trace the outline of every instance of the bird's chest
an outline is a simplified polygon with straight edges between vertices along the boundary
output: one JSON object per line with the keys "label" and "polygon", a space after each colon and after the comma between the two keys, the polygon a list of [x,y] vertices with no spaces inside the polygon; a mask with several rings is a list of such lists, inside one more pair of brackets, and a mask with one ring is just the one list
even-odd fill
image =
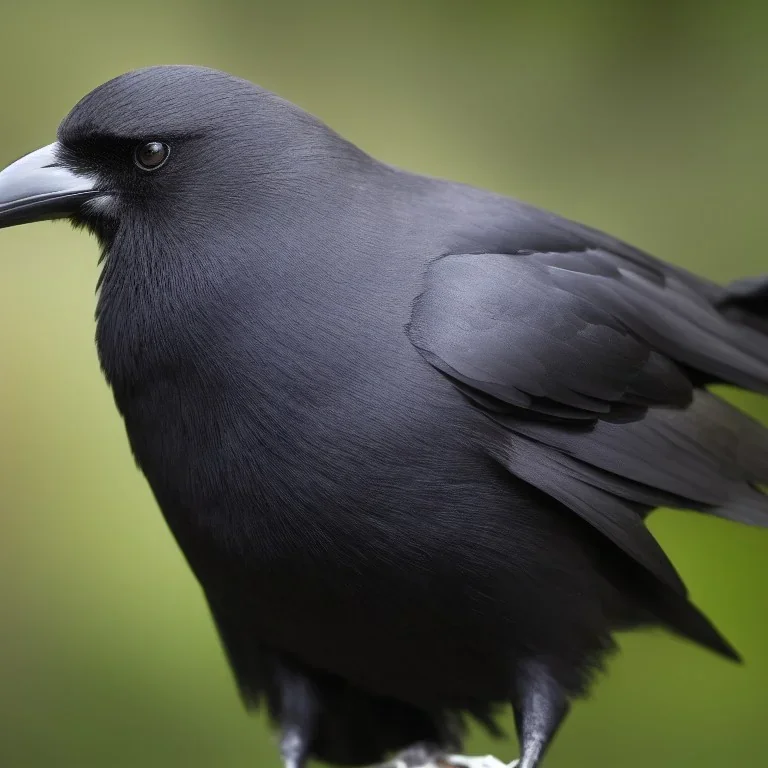
{"label": "bird's chest", "polygon": [[[259,615],[270,616],[310,616],[313,605],[335,606],[339,615],[354,616],[360,597],[348,586],[357,585],[368,594],[387,579],[377,577],[379,565],[388,573],[429,573],[429,557],[445,557],[446,542],[463,540],[451,531],[458,518],[445,512],[453,500],[452,483],[463,489],[477,473],[460,461],[464,448],[460,430],[436,434],[443,424],[458,422],[442,416],[455,404],[431,391],[432,374],[401,332],[400,317],[388,324],[369,313],[364,325],[340,334],[339,321],[324,324],[319,316],[303,323],[263,300],[256,311],[235,312],[236,294],[230,291],[228,304],[189,304],[185,298],[153,305],[144,302],[106,302],[99,319],[98,344],[103,367],[126,425],[131,447],[181,548],[207,592],[247,591],[263,607]],[[440,462],[431,457],[434,445],[442,446]],[[280,320],[279,327],[264,324],[270,314]]]}
{"label": "bird's chest", "polygon": [[220,559],[228,566],[243,555],[252,570],[261,564],[273,573],[283,557],[297,548],[313,549],[333,519],[332,509],[349,505],[354,488],[342,488],[334,481],[322,443],[337,440],[338,436],[312,430],[301,432],[306,423],[300,407],[265,394],[240,368],[229,369],[225,380],[217,380],[206,367],[205,372],[181,369],[138,384],[119,400],[132,450],[173,532],[195,568],[220,573],[220,567],[212,565]]}
{"label": "bird's chest", "polygon": [[[280,584],[294,581],[293,569],[297,563],[303,567],[302,585],[315,584],[314,565],[324,558],[347,562],[359,549],[348,521],[351,517],[376,527],[379,514],[372,489],[382,487],[374,473],[388,474],[381,461],[366,454],[379,444],[372,419],[357,415],[361,408],[342,407],[345,395],[319,364],[312,363],[309,350],[292,344],[275,356],[258,344],[258,334],[231,326],[225,332],[196,329],[191,318],[171,328],[165,315],[165,333],[151,336],[152,319],[134,317],[130,333],[124,319],[118,329],[103,328],[100,338],[102,360],[125,423],[133,454],[145,475],[172,530],[199,578],[207,584],[239,579],[243,562],[249,579],[271,586],[277,595]],[[340,369],[326,346],[324,360],[330,368]]]}
{"label": "bird's chest", "polygon": [[[454,512],[463,503],[478,504],[474,489],[479,469],[466,458],[460,429],[438,434],[439,424],[461,425],[441,413],[455,403],[449,399],[441,406],[429,387],[428,371],[417,356],[387,357],[386,370],[369,361],[354,367],[330,345],[305,334],[304,340],[282,345],[276,358],[235,329],[215,337],[178,332],[172,345],[163,338],[147,351],[134,341],[121,347],[133,365],[109,375],[135,456],[173,533],[214,608],[232,612],[246,624],[248,637],[293,653],[318,666],[348,670],[353,678],[387,691],[387,674],[371,680],[369,659],[360,649],[378,649],[410,674],[423,674],[423,653],[433,654],[434,632],[455,638],[456,628],[435,623],[450,616],[458,600],[478,600],[455,564],[478,562],[464,547],[469,540],[462,527],[469,516]],[[453,645],[433,664],[434,670],[451,668]],[[424,688],[431,690],[439,676],[436,671]],[[395,373],[388,389],[386,373]],[[440,445],[439,461],[431,452]]]}

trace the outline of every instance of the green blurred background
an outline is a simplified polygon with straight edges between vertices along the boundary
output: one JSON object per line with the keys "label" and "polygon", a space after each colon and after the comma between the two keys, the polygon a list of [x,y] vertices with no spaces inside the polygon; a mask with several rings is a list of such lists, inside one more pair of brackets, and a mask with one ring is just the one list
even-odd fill
{"label": "green blurred background", "polygon": [[[279,92],[311,111],[375,155],[396,165],[493,188],[611,231],[661,256],[719,280],[768,271],[766,204],[768,161],[768,10],[759,2],[387,2],[172,0],[119,4],[80,0],[20,3],[0,3],[0,166],[52,139],[58,122],[79,98],[102,81],[134,67],[160,63],[197,63],[231,71]],[[97,248],[93,241],[63,224],[45,224],[0,232],[0,768],[232,768],[279,765],[264,721],[244,715],[200,593],[130,457],[122,426],[99,371],[93,344]],[[741,669],[661,633],[629,637],[589,704],[579,704],[551,753],[550,768],[766,765],[768,750],[768,534],[686,514],[661,512],[652,525],[690,585],[694,597],[748,659]],[[479,733],[468,746],[513,758],[516,744],[491,744]],[[768,403],[740,395],[738,401],[766,420]]]}

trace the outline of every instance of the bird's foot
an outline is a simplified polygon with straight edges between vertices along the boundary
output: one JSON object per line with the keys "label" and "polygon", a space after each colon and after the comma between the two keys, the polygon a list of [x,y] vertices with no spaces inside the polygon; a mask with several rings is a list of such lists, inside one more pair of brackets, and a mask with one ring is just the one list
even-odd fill
{"label": "bird's foot", "polygon": [[491,755],[476,757],[457,755],[450,755],[445,757],[441,760],[444,764],[453,768],[517,768],[519,761],[516,760],[508,764],[504,763],[497,758]]}
{"label": "bird's foot", "polygon": [[376,768],[446,768],[444,753],[426,745],[416,745],[400,753],[392,760],[385,764],[374,767]]}
{"label": "bird's foot", "polygon": [[476,757],[457,755],[446,755],[441,752],[436,752],[428,747],[419,745],[401,753],[388,763],[379,766],[375,768],[517,768],[519,761],[515,760],[511,763],[505,764],[497,758],[491,755]]}

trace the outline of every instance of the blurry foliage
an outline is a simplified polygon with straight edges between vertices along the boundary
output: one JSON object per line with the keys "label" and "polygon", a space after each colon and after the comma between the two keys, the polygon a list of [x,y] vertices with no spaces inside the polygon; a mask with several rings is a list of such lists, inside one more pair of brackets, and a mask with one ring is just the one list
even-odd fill
{"label": "blurry foliage", "polygon": [[[130,68],[157,63],[199,63],[231,71],[293,99],[381,159],[416,170],[490,187],[598,226],[678,263],[719,280],[768,271],[765,230],[768,111],[768,11],[762,2],[456,2],[417,2],[200,0],[107,4],[91,0],[2,2],[0,18],[0,165],[52,139],[56,125],[77,99],[99,83]],[[279,763],[264,723],[244,715],[199,591],[130,457],[123,429],[98,368],[92,341],[96,244],[62,224],[44,224],[0,233],[0,548],[0,765],[4,768],[241,768]],[[768,680],[768,534],[686,514],[662,512],[652,524],[703,607],[744,654],[749,664],[738,669],[662,633],[630,637],[589,705],[578,706],[552,752],[549,768],[760,765],[768,749],[765,709]],[[479,733],[470,746],[514,757],[515,744],[490,745]],[[768,419],[766,401],[740,394],[739,403]]]}

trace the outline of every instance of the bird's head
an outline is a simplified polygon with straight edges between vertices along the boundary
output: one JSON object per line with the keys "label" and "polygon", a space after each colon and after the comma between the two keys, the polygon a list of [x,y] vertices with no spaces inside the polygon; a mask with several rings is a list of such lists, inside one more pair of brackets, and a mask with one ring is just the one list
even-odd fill
{"label": "bird's head", "polygon": [[242,217],[245,206],[249,217],[274,204],[280,195],[307,187],[307,168],[354,149],[308,113],[251,83],[214,70],[190,66],[161,66],[134,71],[105,83],[82,99],[60,125],[56,142],[35,151],[0,171],[0,227],[64,217],[93,231],[107,242],[124,223],[151,229],[155,236],[166,222],[172,229],[206,228],[213,216],[219,228]]}

